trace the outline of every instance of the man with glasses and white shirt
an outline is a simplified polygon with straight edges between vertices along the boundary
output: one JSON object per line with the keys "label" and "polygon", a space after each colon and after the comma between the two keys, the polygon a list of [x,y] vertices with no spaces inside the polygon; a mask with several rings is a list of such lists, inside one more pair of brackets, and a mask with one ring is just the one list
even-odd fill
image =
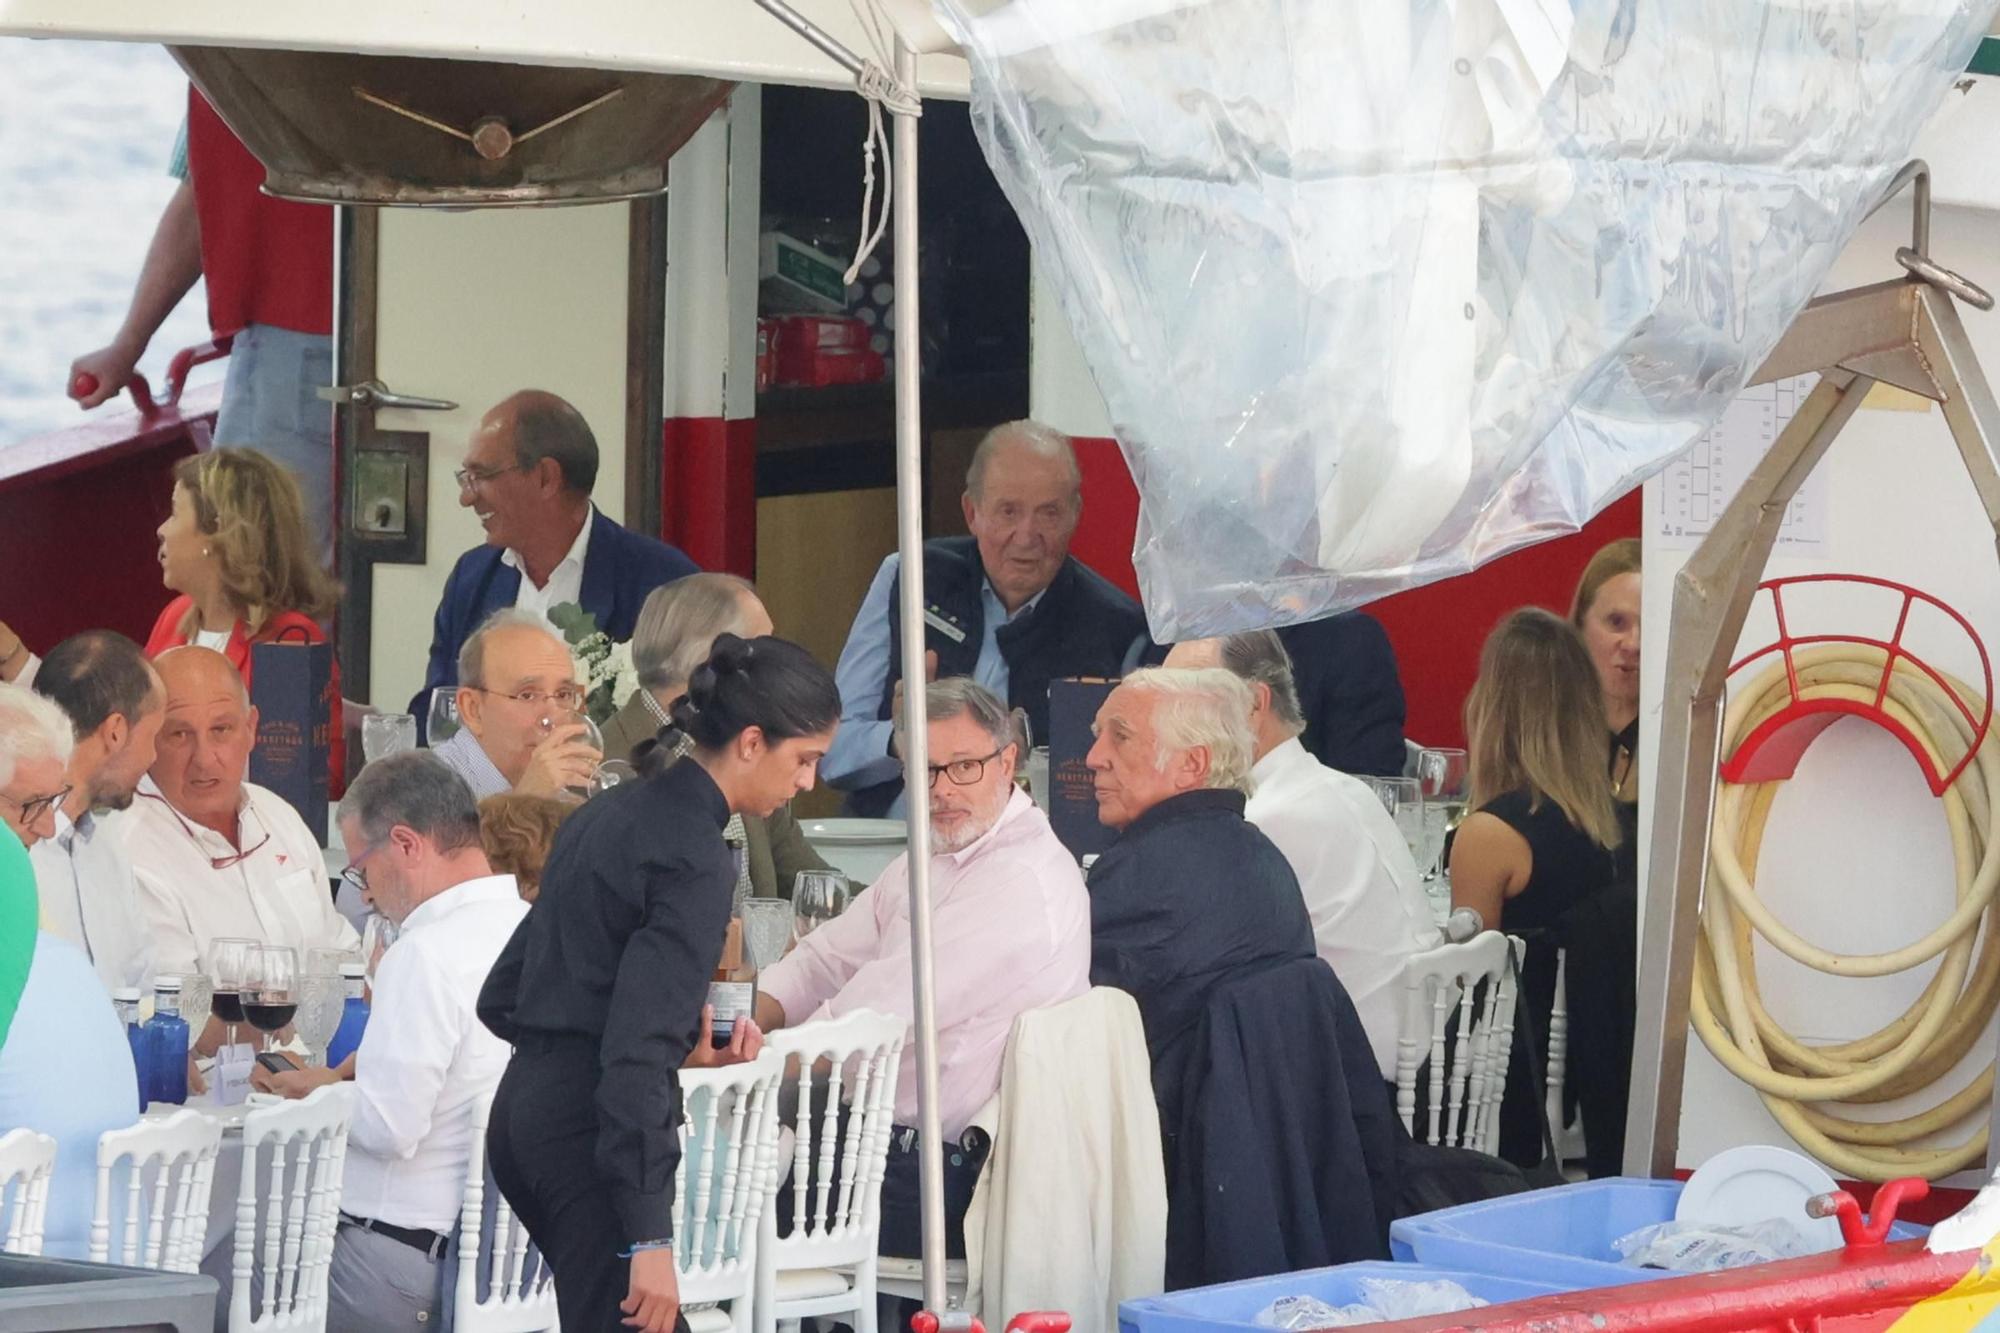
{"label": "man with glasses and white shirt", "polygon": [[[246,780],[249,756],[256,739],[257,717],[238,672],[220,652],[188,645],[164,653],[153,663],[166,690],[165,717],[155,743],[157,758],[123,826],[127,851],[153,938],[155,967],[162,974],[202,972],[213,940],[230,938],[292,948],[302,964],[310,948],[354,948],[360,943],[354,928],[335,912],[321,850],[302,820],[283,798]],[[212,1051],[221,1027],[213,1021],[201,1049]]]}
{"label": "man with glasses and white shirt", "polygon": [[476,1000],[488,973],[528,910],[511,875],[494,875],[481,847],[478,811],[470,790],[433,755],[408,751],[373,762],[347,791],[338,816],[345,844],[357,852],[349,869],[372,907],[401,928],[396,947],[382,957],[374,980],[372,1018],[358,1051],[341,1068],[253,1074],[254,1086],[295,1099],[341,1078],[353,1079],[357,1096],[344,1167],[339,1222],[329,1274],[328,1330],[426,1329],[441,1320],[457,1268],[450,1258],[472,1138],[473,1107],[498,1086],[510,1049],[476,1018]]}
{"label": "man with glasses and white shirt", "polygon": [[601,759],[579,717],[584,699],[571,649],[543,617],[530,612],[508,609],[494,613],[472,634],[459,654],[456,704],[462,728],[450,738],[434,745],[433,752],[466,782],[477,800],[510,791],[560,799],[568,789],[586,787]]}

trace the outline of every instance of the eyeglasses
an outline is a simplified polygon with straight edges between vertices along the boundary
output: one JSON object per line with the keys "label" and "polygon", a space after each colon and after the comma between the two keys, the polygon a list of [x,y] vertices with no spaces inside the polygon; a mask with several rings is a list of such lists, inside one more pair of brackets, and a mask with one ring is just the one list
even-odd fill
{"label": "eyeglasses", "polygon": [[581,690],[572,686],[564,686],[552,691],[528,689],[513,693],[488,689],[481,687],[469,687],[480,693],[506,698],[534,706],[551,701],[572,712],[580,711],[584,707],[585,695]]}
{"label": "eyeglasses", "polygon": [[519,463],[507,466],[486,468],[476,468],[468,467],[457,470],[453,475],[461,491],[475,489],[498,477],[510,472],[530,470],[530,465]]}
{"label": "eyeglasses", "polygon": [[1006,747],[1002,747],[984,757],[955,760],[943,765],[929,765],[929,786],[934,789],[940,775],[948,777],[952,784],[961,787],[975,784],[982,778],[986,764],[999,757]]}
{"label": "eyeglasses", "polygon": [[30,826],[62,803],[73,790],[73,784],[66,784],[58,790],[43,796],[32,797],[25,801],[17,801],[10,797],[0,797],[21,811],[22,825]]}
{"label": "eyeglasses", "polygon": [[379,842],[366,848],[357,856],[350,858],[348,863],[341,873],[342,881],[362,894],[367,890],[366,872],[362,869],[362,863],[386,844]]}
{"label": "eyeglasses", "polygon": [[[218,871],[235,867],[259,851],[271,841],[272,834],[267,829],[262,837],[254,844],[234,853],[220,857],[208,856],[211,869]],[[168,811],[198,849],[202,849],[201,836],[164,797],[151,792],[141,791],[139,795],[158,802]],[[251,809],[246,804],[245,814]]]}

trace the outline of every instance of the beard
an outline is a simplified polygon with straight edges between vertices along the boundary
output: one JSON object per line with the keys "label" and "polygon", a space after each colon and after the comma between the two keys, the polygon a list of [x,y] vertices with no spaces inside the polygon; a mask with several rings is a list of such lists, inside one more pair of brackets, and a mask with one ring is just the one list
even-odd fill
{"label": "beard", "polygon": [[963,820],[950,830],[939,828],[933,823],[932,849],[934,853],[955,853],[963,850],[991,830],[998,818],[998,811],[975,810],[967,811]]}
{"label": "beard", "polygon": [[129,809],[136,800],[136,784],[94,789],[91,794],[90,810],[100,812],[117,812]]}

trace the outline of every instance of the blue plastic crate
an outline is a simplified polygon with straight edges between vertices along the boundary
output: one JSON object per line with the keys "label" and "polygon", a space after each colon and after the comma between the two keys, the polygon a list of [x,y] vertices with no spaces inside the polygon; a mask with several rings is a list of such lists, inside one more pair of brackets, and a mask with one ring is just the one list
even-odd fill
{"label": "blue plastic crate", "polygon": [[1254,1317],[1281,1297],[1308,1295],[1336,1308],[1361,1301],[1360,1279],[1372,1278],[1407,1282],[1441,1280],[1455,1281],[1474,1296],[1496,1305],[1562,1292],[1569,1289],[1553,1283],[1434,1268],[1422,1264],[1361,1262],[1188,1290],[1121,1303],[1119,1314],[1119,1333],[1194,1333],[1220,1329],[1259,1329]]}
{"label": "blue plastic crate", "polygon": [[[1467,1204],[1397,1221],[1390,1230],[1393,1259],[1562,1285],[1566,1291],[1599,1288],[1676,1276],[1663,1271],[1622,1264],[1612,1242],[1643,1227],[1672,1220],[1684,1182],[1617,1178],[1591,1181]],[[1899,1222],[1891,1230],[1892,1241],[1921,1237],[1928,1229]]]}

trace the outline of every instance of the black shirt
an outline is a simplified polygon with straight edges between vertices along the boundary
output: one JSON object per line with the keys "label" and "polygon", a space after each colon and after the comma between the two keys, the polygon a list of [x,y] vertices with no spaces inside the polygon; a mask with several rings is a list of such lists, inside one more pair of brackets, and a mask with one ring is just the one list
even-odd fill
{"label": "black shirt", "polygon": [[490,1031],[513,1044],[566,1037],[597,1042],[601,1072],[594,1094],[599,1122],[595,1163],[629,1241],[636,1243],[670,1236],[679,1107],[676,1073],[699,1038],[699,1013],[723,947],[735,882],[735,859],[720,833],[731,812],[711,776],[698,764],[684,762],[642,783],[623,784],[591,799],[562,824],[551,851],[537,900],[498,959],[479,997],[478,1014]]}
{"label": "black shirt", "polygon": [[1092,914],[1092,983],[1126,990],[1138,1003],[1154,1067],[1156,1090],[1172,1086],[1184,1041],[1192,1036],[1216,984],[1282,961],[1316,956],[1310,920],[1292,867],[1268,837],[1244,818],[1245,796],[1232,790],[1199,790],[1168,798],[1132,822],[1093,866],[1087,880]]}

